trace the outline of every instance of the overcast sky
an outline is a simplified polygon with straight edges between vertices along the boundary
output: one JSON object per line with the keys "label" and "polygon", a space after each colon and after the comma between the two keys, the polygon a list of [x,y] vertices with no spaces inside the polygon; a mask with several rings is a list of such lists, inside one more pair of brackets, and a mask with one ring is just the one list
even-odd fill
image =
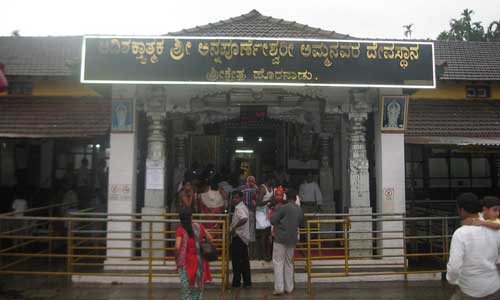
{"label": "overcast sky", "polygon": [[360,0],[356,1],[342,0],[287,0],[230,0],[176,0],[148,1],[108,0],[2,0],[9,3],[3,5],[0,17],[0,36],[10,35],[13,30],[19,30],[22,36],[44,36],[98,34],[158,35],[225,19],[247,13],[253,9],[258,10],[261,14],[305,24],[310,26],[352,35],[356,37],[379,38],[404,38],[402,25],[414,23],[412,38],[435,38],[443,30],[448,29],[450,19],[458,17],[465,7],[474,10],[473,21],[482,21],[485,26],[495,20],[500,20],[500,9],[499,0],[434,0],[430,1]]}

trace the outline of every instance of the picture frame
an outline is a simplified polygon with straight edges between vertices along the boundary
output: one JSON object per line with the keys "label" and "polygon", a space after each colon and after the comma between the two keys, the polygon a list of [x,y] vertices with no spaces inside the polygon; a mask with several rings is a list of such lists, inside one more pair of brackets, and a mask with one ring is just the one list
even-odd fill
{"label": "picture frame", "polygon": [[389,133],[391,132],[396,133],[401,133],[405,132],[407,125],[408,110],[409,98],[407,95],[385,95],[381,97],[380,104],[380,128],[382,132]]}
{"label": "picture frame", "polygon": [[134,103],[133,99],[117,99],[112,101],[112,109],[111,132],[116,133],[122,133],[133,132],[134,126]]}

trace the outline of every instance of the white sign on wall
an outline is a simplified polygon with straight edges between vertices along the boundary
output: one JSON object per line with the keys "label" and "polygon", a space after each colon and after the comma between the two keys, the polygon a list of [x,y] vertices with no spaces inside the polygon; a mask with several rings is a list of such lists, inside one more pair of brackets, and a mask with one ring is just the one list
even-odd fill
{"label": "white sign on wall", "polygon": [[384,200],[387,201],[394,201],[394,188],[384,188]]}
{"label": "white sign on wall", "polygon": [[162,168],[147,168],[146,175],[146,189],[159,190],[163,190],[164,188],[164,169]]}
{"label": "white sign on wall", "polygon": [[132,184],[110,184],[109,189],[109,196],[110,200],[123,201],[130,201],[131,199]]}

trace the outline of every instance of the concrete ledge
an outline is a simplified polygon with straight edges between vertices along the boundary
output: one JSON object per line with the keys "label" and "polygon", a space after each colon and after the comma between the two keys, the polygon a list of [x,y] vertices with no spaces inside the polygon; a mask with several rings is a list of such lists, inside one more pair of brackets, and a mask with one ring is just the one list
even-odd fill
{"label": "concrete ledge", "polygon": [[[97,275],[73,275],[71,280],[75,283],[103,283],[107,284],[120,283],[148,283],[148,277],[113,276]],[[404,275],[369,275],[367,276],[355,276],[345,277],[323,278],[313,278],[313,283],[337,283],[360,282],[377,282],[400,281],[404,281]],[[408,281],[441,281],[441,273],[418,274],[408,274]],[[257,283],[274,283],[274,276],[271,271],[270,273],[262,273],[252,274],[252,282]],[[153,283],[163,283],[180,284],[179,278],[176,276],[171,277],[153,277]],[[304,273],[295,273],[295,282],[298,284],[305,284],[307,281],[307,275]],[[220,279],[214,279],[213,284],[220,284]]]}
{"label": "concrete ledge", "polygon": [[[104,271],[110,271],[117,270],[121,271],[134,270],[148,270],[148,260],[109,259],[104,262]],[[367,268],[367,265],[372,265],[372,267],[383,268],[392,268],[403,265],[403,259],[382,259],[376,260],[374,259],[368,260],[349,260],[349,268],[354,269]],[[344,268],[345,260],[314,260],[312,264],[313,268]],[[250,268],[255,271],[258,270],[273,270],[273,266],[272,262],[252,260],[250,263]],[[153,261],[154,265],[153,270],[175,270],[174,262],[170,261]],[[306,265],[306,261],[297,261],[295,264],[296,268],[305,268]],[[219,262],[210,263],[211,269],[220,270],[221,267]],[[317,264],[325,264],[330,266],[320,266]],[[112,264],[121,264],[124,266],[116,266]],[[230,261],[229,263],[229,269],[232,269]]]}

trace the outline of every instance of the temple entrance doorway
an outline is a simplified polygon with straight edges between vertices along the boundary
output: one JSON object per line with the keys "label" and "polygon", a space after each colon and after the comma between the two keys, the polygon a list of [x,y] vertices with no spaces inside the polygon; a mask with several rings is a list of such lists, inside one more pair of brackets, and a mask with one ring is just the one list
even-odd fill
{"label": "temple entrance doorway", "polygon": [[231,173],[235,183],[242,184],[243,178],[249,175],[255,176],[260,180],[263,175],[270,174],[277,168],[282,165],[284,159],[283,134],[283,130],[285,122],[277,120],[272,120],[268,119],[257,121],[247,121],[240,118],[206,126],[205,131],[206,134],[216,135],[220,137],[219,151],[217,169],[225,169]]}

